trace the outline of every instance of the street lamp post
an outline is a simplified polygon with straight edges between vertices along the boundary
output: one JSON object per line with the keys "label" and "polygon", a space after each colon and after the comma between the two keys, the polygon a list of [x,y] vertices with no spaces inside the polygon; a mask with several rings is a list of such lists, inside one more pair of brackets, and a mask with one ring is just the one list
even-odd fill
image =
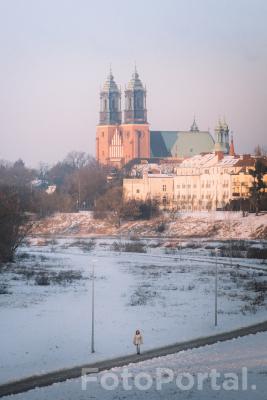
{"label": "street lamp post", "polygon": [[217,322],[218,306],[218,262],[217,253],[217,249],[215,249],[216,258],[216,262],[215,279],[215,326],[217,326]]}
{"label": "street lamp post", "polygon": [[94,265],[94,261],[93,260],[92,267],[92,308],[91,315],[92,319],[91,324],[91,353],[93,353],[95,352],[94,339],[94,323],[95,303],[95,295],[94,291],[95,277]]}

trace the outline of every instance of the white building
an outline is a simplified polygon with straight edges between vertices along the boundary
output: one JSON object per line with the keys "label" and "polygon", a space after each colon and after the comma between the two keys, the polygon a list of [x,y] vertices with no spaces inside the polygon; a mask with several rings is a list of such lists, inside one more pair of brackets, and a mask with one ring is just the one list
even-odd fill
{"label": "white building", "polygon": [[255,158],[248,155],[240,156],[236,156],[224,155],[223,152],[218,152],[199,155],[186,159],[177,167],[174,174],[150,174],[146,171],[141,178],[128,179],[124,179],[123,185],[124,189],[124,195],[126,200],[132,199],[141,200],[154,199],[158,201],[162,207],[175,210],[184,210],[191,211],[217,209],[221,209],[233,199],[243,198],[247,198],[250,193],[249,189],[252,184],[252,177],[248,171],[255,166]]}

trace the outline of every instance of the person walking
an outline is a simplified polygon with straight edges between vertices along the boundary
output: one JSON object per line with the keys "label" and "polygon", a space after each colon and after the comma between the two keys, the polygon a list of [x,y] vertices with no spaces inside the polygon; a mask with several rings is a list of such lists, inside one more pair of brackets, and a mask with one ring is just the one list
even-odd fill
{"label": "person walking", "polygon": [[136,330],[133,340],[133,343],[136,347],[137,354],[140,354],[140,348],[143,343],[143,338],[141,332],[138,330]]}

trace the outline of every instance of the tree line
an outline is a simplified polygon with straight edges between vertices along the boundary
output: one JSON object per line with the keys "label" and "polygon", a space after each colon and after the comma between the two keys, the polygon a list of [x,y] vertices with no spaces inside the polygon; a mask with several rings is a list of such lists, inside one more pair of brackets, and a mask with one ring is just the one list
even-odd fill
{"label": "tree line", "polygon": [[[138,200],[123,201],[123,191],[122,186],[123,172],[102,166],[92,157],[85,153],[72,151],[64,159],[51,166],[43,164],[37,169],[28,168],[21,159],[13,163],[0,161],[0,262],[12,261],[16,250],[30,229],[32,217],[42,218],[57,212],[73,212],[81,210],[92,210],[95,218],[109,219],[114,225],[119,226],[122,220],[150,219],[159,214],[159,205],[157,201],[153,200],[142,201]],[[266,187],[264,176],[267,172],[266,159],[258,158],[255,163],[255,167],[249,171],[253,181],[250,191],[250,198],[246,200],[232,201],[226,209],[245,209],[246,201],[250,211],[258,212],[267,208]]]}
{"label": "tree line", "polygon": [[130,202],[126,204],[123,202],[122,183],[122,176],[120,172],[100,165],[94,158],[83,152],[72,151],[64,159],[51,166],[42,163],[38,169],[28,168],[21,159],[13,163],[0,161],[0,262],[12,261],[16,250],[30,229],[32,217],[42,218],[57,212],[75,212],[81,210],[92,210],[97,218],[109,218],[116,225],[120,225],[121,218],[130,219],[150,218],[158,213],[158,205],[154,202]]}

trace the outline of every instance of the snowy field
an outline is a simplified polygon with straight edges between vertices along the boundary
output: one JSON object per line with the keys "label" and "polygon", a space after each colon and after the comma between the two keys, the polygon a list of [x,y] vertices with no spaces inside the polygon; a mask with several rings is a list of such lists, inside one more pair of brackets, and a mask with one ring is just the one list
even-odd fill
{"label": "snowy field", "polygon": [[[29,245],[20,249],[17,263],[6,267],[0,275],[0,316],[1,320],[0,339],[1,347],[0,370],[0,382],[62,368],[133,353],[132,337],[135,329],[140,328],[144,336],[144,349],[148,349],[211,334],[262,321],[267,319],[266,297],[261,288],[267,280],[266,264],[259,260],[247,259],[233,259],[233,263],[239,263],[240,268],[231,267],[228,257],[219,258],[218,328],[214,328],[214,291],[215,257],[211,257],[211,252],[219,243],[181,243],[181,248],[162,247],[163,241],[157,240],[143,241],[145,253],[123,252],[120,239],[114,244],[114,238],[82,239],[39,239],[32,239]],[[93,261],[95,265],[95,340],[96,354],[90,354],[92,265]]]}
{"label": "snowy field", "polygon": [[[49,387],[32,390],[29,392],[2,398],[16,400],[70,400],[77,399],[81,400],[96,399],[106,400],[131,399],[160,399],[169,400],[182,399],[205,400],[215,399],[220,400],[266,400],[267,378],[267,333],[258,333],[258,334],[183,352],[119,368],[115,368],[108,372],[113,375],[108,377],[104,372],[93,376],[97,378],[96,382],[85,382],[83,387],[81,378],[55,384]],[[213,369],[219,375],[213,381],[211,375],[202,382],[198,379],[199,374],[210,374]],[[127,381],[123,376],[126,367],[128,376]],[[105,386],[111,389],[114,384],[114,390],[106,390]],[[191,376],[190,381],[187,374]]]}

